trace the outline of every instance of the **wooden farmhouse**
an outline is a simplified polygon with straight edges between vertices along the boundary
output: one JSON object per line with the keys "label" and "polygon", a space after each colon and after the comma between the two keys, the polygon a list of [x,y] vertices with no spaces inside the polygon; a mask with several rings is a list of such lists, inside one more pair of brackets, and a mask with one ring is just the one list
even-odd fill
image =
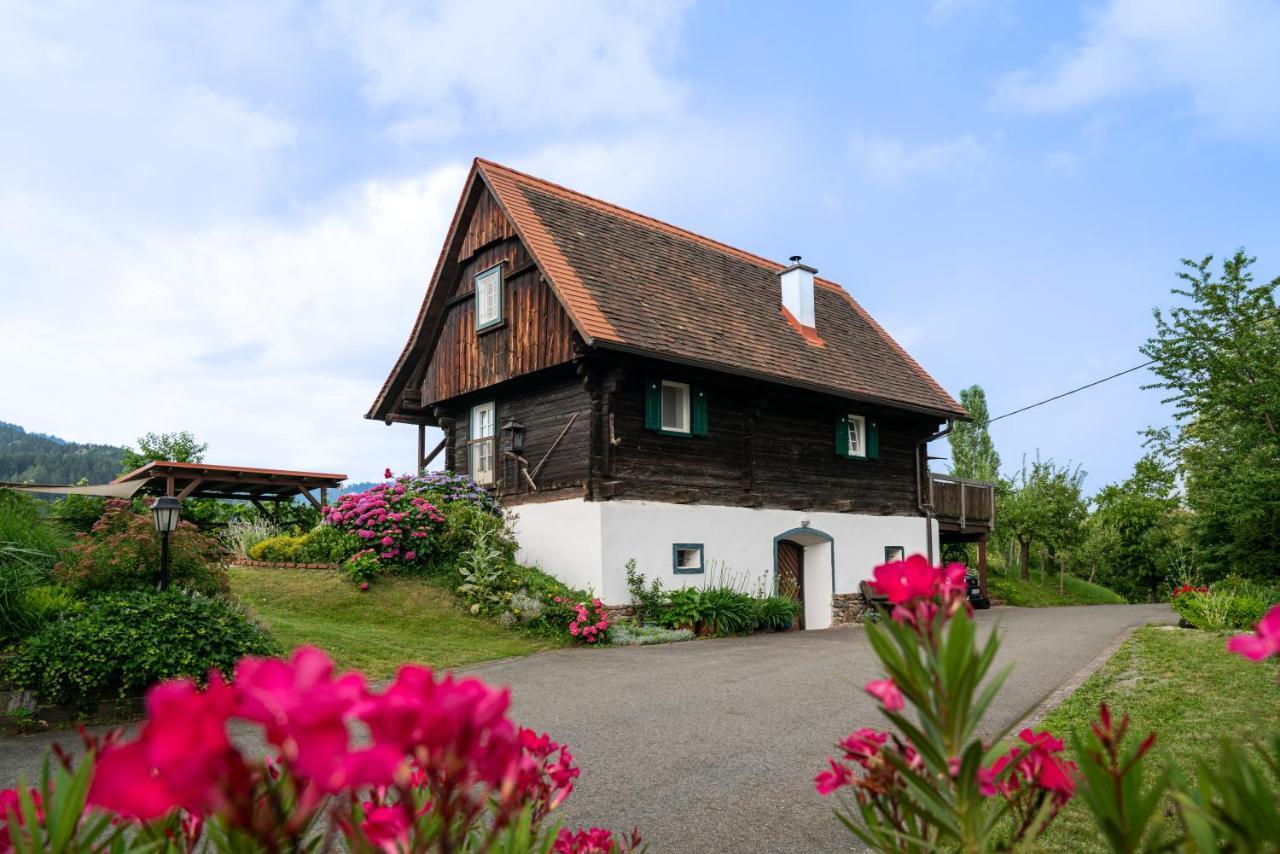
{"label": "wooden farmhouse", "polygon": [[[411,336],[366,417],[418,425],[418,468],[443,452],[443,468],[471,475],[517,512],[521,558],[616,605],[628,601],[624,565],[633,557],[644,574],[672,586],[699,584],[729,572],[747,586],[794,590],[804,601],[804,627],[821,629],[844,619],[861,582],[886,558],[917,552],[937,555],[940,537],[984,541],[993,516],[989,486],[929,476],[925,444],[948,423],[968,415],[839,284],[822,279],[800,259],[778,263],[479,158],[472,167]],[[442,429],[445,437],[432,456],[425,453],[425,427]]]}

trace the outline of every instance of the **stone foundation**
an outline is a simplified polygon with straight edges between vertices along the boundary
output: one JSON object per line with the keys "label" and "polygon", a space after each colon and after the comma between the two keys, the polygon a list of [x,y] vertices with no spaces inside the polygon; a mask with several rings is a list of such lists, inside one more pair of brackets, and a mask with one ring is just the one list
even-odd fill
{"label": "stone foundation", "polygon": [[623,619],[629,620],[635,617],[636,611],[633,605],[629,604],[623,605],[610,605],[606,604],[605,607],[607,618],[611,624]]}
{"label": "stone foundation", "polygon": [[866,607],[866,603],[860,593],[837,593],[832,596],[832,626],[848,625],[861,622],[863,613]]}

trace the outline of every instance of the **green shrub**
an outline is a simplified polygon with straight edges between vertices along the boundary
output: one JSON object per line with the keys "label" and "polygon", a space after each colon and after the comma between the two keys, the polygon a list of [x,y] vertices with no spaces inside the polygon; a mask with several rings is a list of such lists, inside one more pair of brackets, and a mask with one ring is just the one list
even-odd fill
{"label": "green shrub", "polygon": [[479,531],[476,541],[461,555],[457,565],[457,570],[462,580],[456,589],[473,614],[483,613],[495,616],[503,611],[514,592],[507,571],[508,561],[504,556],[497,529]]}
{"label": "green shrub", "polygon": [[47,582],[60,553],[68,544],[67,538],[47,517],[47,504],[22,493],[0,488],[0,643],[19,637],[34,628],[38,623],[23,605],[27,592],[34,587]]}
{"label": "green shrub", "polygon": [[606,636],[609,643],[613,645],[624,646],[648,645],[686,641],[693,638],[693,631],[686,629],[669,629],[650,626],[615,623],[610,626]]}
{"label": "green shrub", "polygon": [[306,534],[297,552],[297,561],[307,563],[340,563],[360,549],[359,541],[346,532],[333,526],[321,524],[315,527]]}
{"label": "green shrub", "polygon": [[299,555],[306,539],[305,535],[278,535],[261,541],[249,549],[249,557],[254,560],[274,562],[299,562]]}
{"label": "green shrub", "polygon": [[275,652],[274,645],[267,631],[251,619],[240,605],[229,599],[170,590],[163,592],[132,591],[102,594],[21,642],[16,656],[5,665],[4,678],[14,686],[35,692],[44,701],[68,705],[84,711],[92,710],[103,696],[113,694],[122,698],[139,694],[158,680],[182,676],[204,681],[212,668],[228,674],[241,656]]}
{"label": "green shrub", "polygon": [[1212,585],[1207,593],[1195,589],[1179,593],[1173,597],[1171,604],[1182,620],[1192,627],[1212,631],[1242,631],[1252,629],[1280,597],[1275,590],[1246,582],[1228,581]]}
{"label": "green shrub", "polygon": [[802,608],[802,603],[789,597],[779,596],[770,596],[754,600],[755,610],[755,620],[758,631],[777,631],[790,629]]}
{"label": "green shrub", "polygon": [[93,496],[69,494],[51,503],[51,514],[61,528],[70,534],[88,532],[101,517],[105,509],[105,499]]}
{"label": "green shrub", "polygon": [[662,616],[662,625],[672,628],[694,628],[701,617],[702,611],[702,590],[694,587],[689,587],[671,591],[667,598],[667,606]]}
{"label": "green shrub", "polygon": [[434,551],[430,557],[429,563],[440,565],[446,569],[455,569],[459,561],[483,538],[488,538],[488,546],[496,548],[501,559],[507,563],[514,561],[517,545],[505,518],[472,503],[459,501],[445,505],[442,509],[446,519],[443,531],[433,544]]}
{"label": "green shrub", "polygon": [[667,604],[667,596],[660,579],[655,578],[647,584],[645,576],[638,572],[635,559],[631,559],[625,565],[626,575],[631,603],[636,612],[636,618],[639,623],[662,623]]}
{"label": "green shrub", "polygon": [[280,535],[283,531],[274,522],[261,516],[249,516],[244,518],[234,517],[229,519],[226,525],[219,533],[219,540],[229,553],[240,559],[251,558],[251,550],[261,542]]}
{"label": "green shrub", "polygon": [[699,604],[698,632],[718,636],[753,632],[756,628],[756,606],[753,597],[732,587],[722,585],[702,589]]}
{"label": "green shrub", "polygon": [[82,604],[68,588],[58,585],[39,585],[26,591],[23,598],[23,606],[31,621],[33,631],[79,608]]}
{"label": "green shrub", "polygon": [[[54,570],[54,578],[80,596],[96,592],[152,589],[157,585],[160,568],[160,537],[154,529],[150,516],[134,512],[127,500],[107,500],[105,512],[89,533],[76,535],[74,543]],[[200,533],[192,523],[182,521],[169,538],[170,578],[172,586],[210,595],[219,595],[229,591],[229,579],[223,563],[223,552],[215,539]]]}

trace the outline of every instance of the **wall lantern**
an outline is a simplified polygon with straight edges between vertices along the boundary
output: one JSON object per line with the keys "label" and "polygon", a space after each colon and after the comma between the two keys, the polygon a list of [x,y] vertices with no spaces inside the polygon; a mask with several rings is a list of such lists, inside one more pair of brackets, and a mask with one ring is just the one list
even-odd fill
{"label": "wall lantern", "polygon": [[510,419],[503,425],[502,430],[509,434],[509,447],[512,452],[518,455],[522,455],[524,450],[524,426],[513,419]]}
{"label": "wall lantern", "polygon": [[166,495],[157,497],[152,505],[154,525],[161,536],[161,566],[159,582],[159,590],[167,590],[169,583],[169,534],[177,528],[180,514],[181,503],[178,499],[171,496]]}

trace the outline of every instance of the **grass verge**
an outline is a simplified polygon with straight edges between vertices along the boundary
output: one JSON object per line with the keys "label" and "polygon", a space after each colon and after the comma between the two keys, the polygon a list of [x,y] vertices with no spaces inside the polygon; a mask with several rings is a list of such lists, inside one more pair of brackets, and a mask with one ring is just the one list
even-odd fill
{"label": "grass verge", "polygon": [[339,573],[328,571],[231,567],[232,591],[272,629],[279,643],[289,649],[306,643],[327,651],[341,669],[358,668],[371,678],[389,678],[401,663],[413,662],[439,668],[451,668],[491,659],[522,655],[564,645],[560,640],[508,630],[462,611],[448,591],[421,578],[381,578],[366,592],[359,591]]}
{"label": "grass verge", "polygon": [[[1048,715],[1041,726],[1066,739],[1068,733],[1085,731],[1096,715],[1099,703],[1105,701],[1117,716],[1128,712],[1133,720],[1131,735],[1140,739],[1153,730],[1157,732],[1156,759],[1174,762],[1188,774],[1193,774],[1196,756],[1213,757],[1219,736],[1245,737],[1274,730],[1280,721],[1280,687],[1276,681],[1276,667],[1248,661],[1225,651],[1225,635],[1186,629],[1148,627],[1138,630],[1102,669],[1087,679],[1072,696]],[[1085,804],[1073,799],[1041,841],[1047,851],[1105,851]]]}
{"label": "grass verge", "polygon": [[1108,588],[1068,575],[1063,576],[1063,592],[1059,593],[1059,580],[1057,574],[1047,574],[1042,582],[1038,573],[1033,570],[1030,581],[1021,579],[1015,570],[1009,576],[992,571],[988,575],[988,589],[991,597],[1000,600],[1007,605],[1023,607],[1045,607],[1079,605],[1125,604],[1123,597]]}

